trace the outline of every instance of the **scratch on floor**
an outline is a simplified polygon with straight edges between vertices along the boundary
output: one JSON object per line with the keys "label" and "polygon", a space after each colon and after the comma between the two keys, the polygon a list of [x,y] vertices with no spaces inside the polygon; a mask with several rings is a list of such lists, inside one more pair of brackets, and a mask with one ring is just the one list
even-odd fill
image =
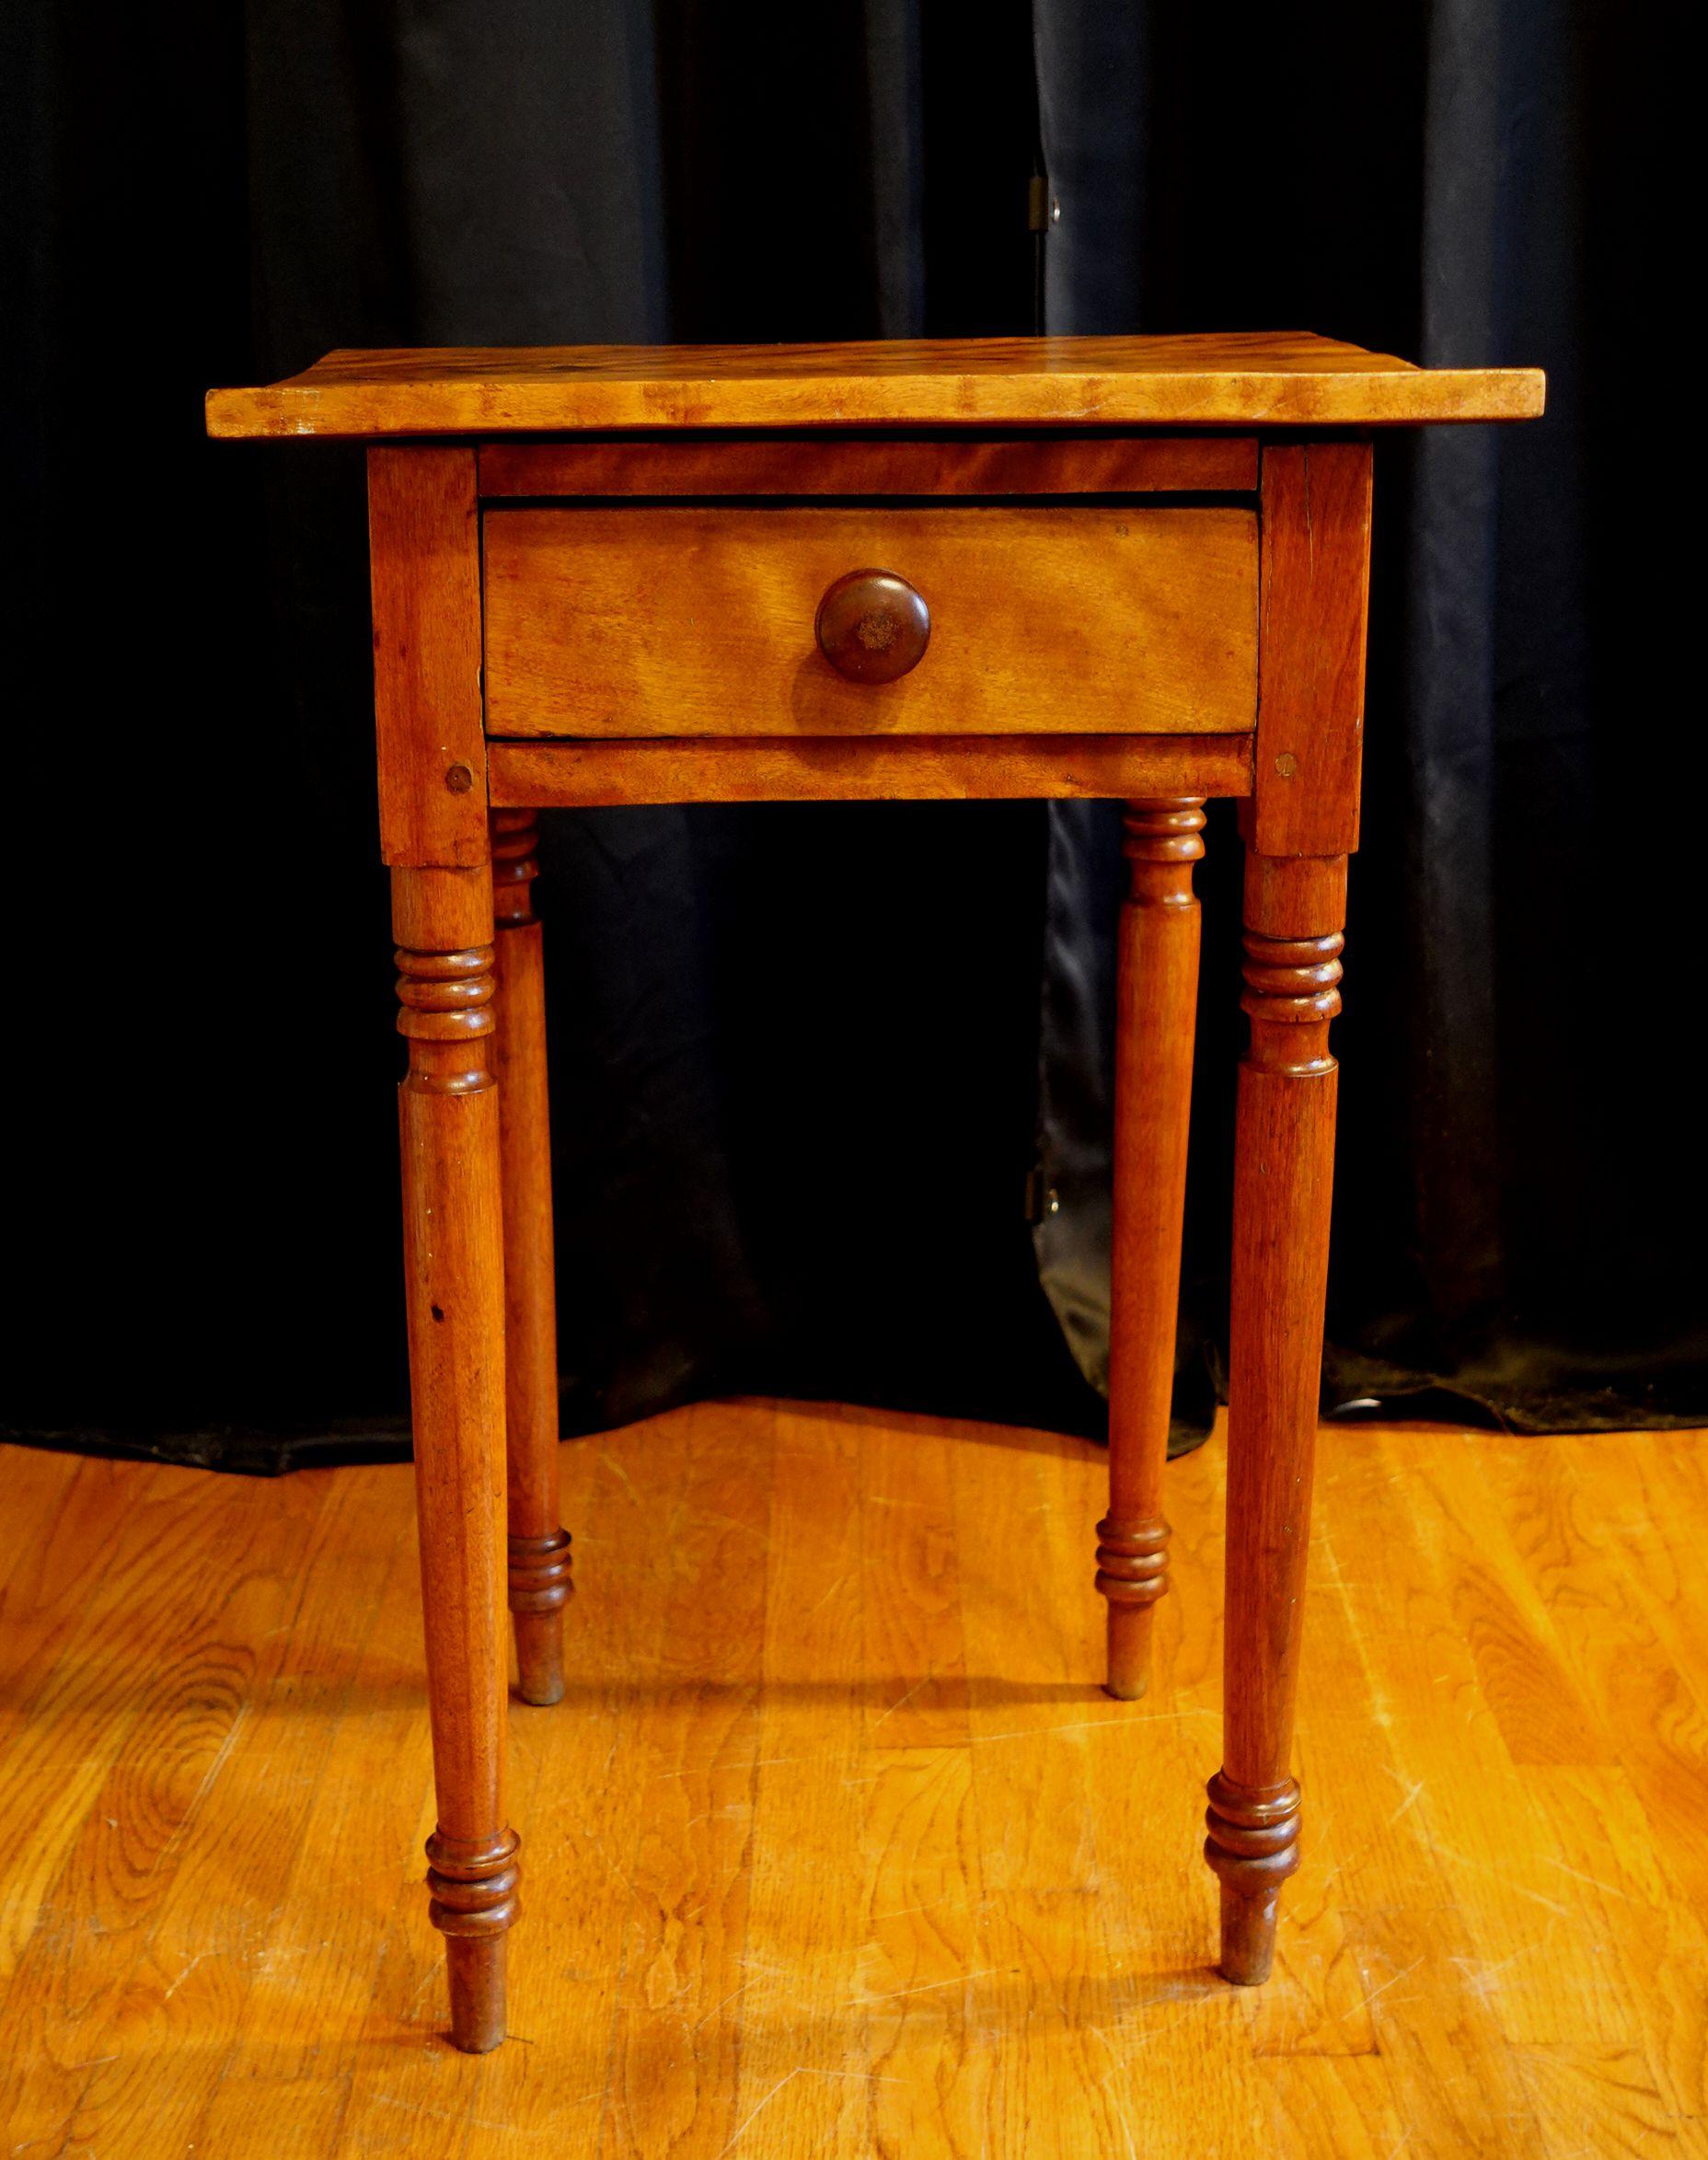
{"label": "scratch on floor", "polygon": [[[1130,2160],[1138,2160],[1137,2149],[1125,2112],[1114,2095],[1109,2094],[1110,2104],[1121,2129]],[[1098,2083],[1097,2089],[1107,2093],[1113,2080],[1119,2074],[1123,2065],[1116,2059],[1111,2068]],[[1107,2038],[1100,2032],[1100,2036],[1108,2047]]]}
{"label": "scratch on floor", "polygon": [[[1117,2078],[1126,2066],[1114,2050],[1114,2042],[1101,2026],[1086,2026],[1086,2029],[1102,2041],[1110,2055],[1110,2066],[1097,2081],[1097,2092],[1109,2093],[1111,2078]],[[1127,2160],[1138,2160],[1138,2147],[1134,2146],[1134,2136],[1114,2093],[1110,2093],[1110,2105],[1114,2110],[1114,2118],[1121,2125],[1121,2135],[1127,2143]]]}
{"label": "scratch on floor", "polygon": [[764,1969],[740,1982],[732,1992],[696,2019],[690,2030],[698,2031],[712,2018],[718,2016],[739,1997],[761,1980],[773,1976],[773,1969]]}
{"label": "scratch on floor", "polygon": [[786,2085],[798,2076],[848,2079],[869,2085],[882,2083],[910,2085],[917,2081],[882,2074],[872,2070],[841,2071],[817,2066],[801,2064],[789,2071],[754,2108],[739,2126],[728,2143],[716,2156],[714,2160],[724,2160],[755,2120]]}
{"label": "scratch on floor", "polygon": [[1630,1902],[1629,1893],[1551,1856],[1543,1856],[1545,1864],[1597,1889],[1606,1895]]}
{"label": "scratch on floor", "polygon": [[716,2159],[722,2160],[733,2148],[757,2117],[794,2078],[802,2074],[805,2066],[798,2065],[784,2075],[755,2108],[738,2127]]}
{"label": "scratch on floor", "polygon": [[1460,1969],[1466,1976],[1466,1984],[1481,1998],[1485,1998],[1497,1992],[1499,1976],[1529,1955],[1524,1949],[1513,1953],[1506,1958],[1492,1964],[1481,1958],[1458,1955],[1451,1956],[1448,1961]]}
{"label": "scratch on floor", "polygon": [[739,1531],[768,1545],[769,1540],[768,1531],[741,1519],[723,1513],[708,1512],[689,1517],[689,1526],[696,1528],[726,1528]]}
{"label": "scratch on floor", "polygon": [[1366,1997],[1366,2008],[1400,1981],[1419,1969],[1426,1960],[1421,1956],[1411,1964],[1368,1993]]}
{"label": "scratch on floor", "polygon": [[630,1478],[618,1461],[607,1452],[601,1450],[597,1458],[624,1486],[637,1508],[641,1505],[640,1496]]}
{"label": "scratch on floor", "polygon": [[367,2096],[374,2104],[390,2107],[413,2114],[461,2126],[508,2132],[513,2137],[517,2134],[532,2138],[560,2134],[557,2125],[543,2125],[534,2128],[520,2126],[513,2120],[495,2120],[429,2107],[422,2103],[373,2091]]}
{"label": "scratch on floor", "polygon": [[1425,1790],[1424,1781],[1418,1780],[1411,1785],[1400,1806],[1390,1818],[1387,1827],[1392,1830],[1415,1804]]}
{"label": "scratch on floor", "polygon": [[929,1670],[901,1697],[873,1720],[873,1729],[912,1700],[936,1676]]}
{"label": "scratch on floor", "polygon": [[834,1597],[844,1589],[851,1578],[847,1573],[836,1578],[819,1599],[808,1609],[805,1617],[810,1617],[817,1613]]}
{"label": "scratch on floor", "polygon": [[1119,1733],[1127,1732],[1142,1725],[1156,1722],[1176,1722],[1193,1716],[1220,1720],[1220,1712],[1199,1706],[1186,1706],[1176,1710],[1136,1715],[1111,1715],[1093,1719],[971,1736],[972,1745],[981,1745],[1002,1741],[1032,1739],[1085,1730],[1107,1730]]}
{"label": "scratch on floor", "polygon": [[954,1975],[941,1981],[879,1993],[867,1993],[850,1999],[850,2006],[866,2006],[899,1998],[965,1984],[982,1977],[987,1977],[1003,1972],[1018,1972],[1022,1969],[1018,1966],[978,1969]]}
{"label": "scratch on floor", "polygon": [[163,1992],[162,2002],[169,2001],[195,1968],[210,1957],[216,1954],[212,1951],[203,1951],[193,1955],[185,1964],[168,1987]]}

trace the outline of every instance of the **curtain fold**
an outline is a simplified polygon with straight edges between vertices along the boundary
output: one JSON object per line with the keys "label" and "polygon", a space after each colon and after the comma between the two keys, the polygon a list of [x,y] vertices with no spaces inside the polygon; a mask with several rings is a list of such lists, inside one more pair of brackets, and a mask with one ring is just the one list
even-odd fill
{"label": "curtain fold", "polygon": [[[1443,431],[1379,445],[1363,851],[1354,865],[1340,1046],[1344,1068],[1325,1403],[1479,1407],[1508,1424],[1551,1428],[1699,1420],[1708,1412],[1708,1269],[1683,1230],[1708,1196],[1708,1160],[1663,1019],[1636,1020],[1635,984],[1659,978],[1690,903],[1676,791],[1645,824],[1635,915],[1616,901],[1608,791],[1622,769],[1702,777],[1701,731],[1679,722],[1685,655],[1658,618],[1679,556],[1644,537],[1668,528],[1669,463],[1630,455],[1633,375],[1606,362],[1642,316],[1635,263],[1664,291],[1686,137],[1660,121],[1675,98],[1657,9],[1621,13],[1580,0],[1442,0],[1387,12],[1333,4],[1281,20],[1259,12],[1094,11],[1072,0],[1035,0],[1041,115],[1063,221],[1050,241],[1049,327],[1064,330],[1232,329],[1293,320],[1437,364],[1540,361],[1551,373],[1549,418],[1529,429]],[[1062,1206],[1037,1231],[1042,1278],[1083,1369],[1096,1380],[1105,1360],[1114,813],[1054,806],[1041,1053],[1041,1153]],[[1227,1098],[1204,1062],[1229,1053],[1222,1020],[1237,978],[1219,919],[1238,908],[1211,825],[1206,865],[1206,935],[1176,1409],[1182,1437],[1202,1424],[1226,1334]]]}
{"label": "curtain fold", "polygon": [[[1305,326],[1431,360],[1541,361],[1552,377],[1547,422],[1380,445],[1365,829],[1349,927],[1329,1400],[1453,1390],[1520,1424],[1705,1417],[1699,1080],[1677,1034],[1702,755],[1685,670],[1687,552],[1667,540],[1681,461],[1651,345],[1674,271],[1686,126],[1662,10],[1580,0],[1330,0],[1305,14],[994,0],[973,19],[905,0],[731,11],[697,0],[442,0],[372,10],[342,0],[198,1],[165,24],[136,13],[87,30],[44,3],[8,22],[13,264],[25,331],[6,345],[22,621],[13,676],[23,728],[13,907],[51,956],[16,1091],[9,1219],[31,1264],[15,1297],[1,1415],[22,1436],[259,1468],[407,1444],[397,1234],[388,928],[375,844],[361,453],[352,446],[230,447],[201,438],[202,388],[288,373],[333,345],[1013,334],[1034,327],[1037,243],[1026,201],[1040,142],[1061,213],[1045,243],[1044,307],[1060,332]],[[1106,1352],[1110,1037],[1118,849],[1108,808],[919,804],[548,814],[543,832],[567,1429],[587,1429],[720,1389],[791,1392],[1099,1432]],[[1237,1016],[1238,839],[1211,815],[1178,1408],[1181,1438],[1206,1427],[1220,1376]]]}

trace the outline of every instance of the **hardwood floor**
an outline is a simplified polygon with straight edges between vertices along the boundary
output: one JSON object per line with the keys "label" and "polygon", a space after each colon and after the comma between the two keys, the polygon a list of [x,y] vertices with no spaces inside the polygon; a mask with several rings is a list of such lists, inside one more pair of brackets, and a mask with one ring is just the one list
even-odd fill
{"label": "hardwood floor", "polygon": [[1521,1439],[1441,1428],[1331,1428],[1322,1445],[1301,1715],[1306,1861],[1287,1896],[1275,1981],[1254,1994],[1214,1979],[1215,1886],[1197,1856],[1203,1780],[1218,1762],[1221,1443],[1170,1469],[1175,1589],[1159,1610],[1153,1694],[1120,1706],[1097,1689],[1104,1612],[1090,1578],[1105,1460],[1075,1440],[883,1414],[753,1403],[704,1406],[564,1449],[565,1513],[577,1540],[565,1703],[513,1711],[513,1816],[524,1837],[524,1920],[513,1938],[513,2045],[474,2060],[444,2044],[440,1954],[420,1884],[431,1805],[409,1473],[401,1466],[305,1473],[273,1484],[5,1449],[0,1643],[0,2152],[37,2156],[624,2154],[796,2156],[1384,2155],[1708,2154],[1708,1434]]}

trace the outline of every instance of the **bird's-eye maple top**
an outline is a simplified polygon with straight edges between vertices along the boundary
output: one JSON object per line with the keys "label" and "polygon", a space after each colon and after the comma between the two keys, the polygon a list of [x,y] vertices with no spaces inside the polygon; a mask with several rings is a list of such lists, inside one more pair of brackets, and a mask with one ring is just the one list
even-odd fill
{"label": "bird's-eye maple top", "polygon": [[207,430],[216,437],[482,435],[612,429],[1091,425],[1357,427],[1528,419],[1542,411],[1543,374],[1531,368],[1427,368],[1304,331],[1175,336],[907,341],[821,344],[447,348],[333,352],[300,375],[269,386],[216,389],[207,395]]}

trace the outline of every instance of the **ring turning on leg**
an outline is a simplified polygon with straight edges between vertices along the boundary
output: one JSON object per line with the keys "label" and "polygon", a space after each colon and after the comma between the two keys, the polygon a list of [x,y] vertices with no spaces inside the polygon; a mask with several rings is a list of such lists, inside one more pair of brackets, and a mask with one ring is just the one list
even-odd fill
{"label": "ring turning on leg", "polygon": [[1236,1787],[1220,1772],[1209,1782],[1204,1855],[1221,1885],[1221,1972],[1235,1984],[1256,1985],[1267,1979],[1273,1963],[1277,1907],[1282,1885],[1298,1866],[1299,1787],[1291,1777],[1274,1787],[1252,1790]]}
{"label": "ring turning on leg", "polygon": [[563,1695],[562,1610],[571,1589],[569,1534],[560,1525],[559,1419],[554,1257],[542,931],[531,901],[537,867],[537,814],[530,810],[497,810],[490,817],[496,930],[497,1024],[493,1062],[498,1076],[504,1226],[509,1600],[516,1648],[519,1693],[530,1704],[551,1704]]}
{"label": "ring turning on leg", "polygon": [[1174,798],[1134,802],[1125,806],[1125,842],[1130,882],[1119,929],[1111,1296],[1109,1510],[1098,1528],[1096,1587],[1108,1601],[1107,1692],[1121,1700],[1139,1697],[1149,1684],[1151,1611],[1168,1588],[1168,1527],[1160,1510],[1172,1392],[1199,950],[1199,909],[1192,886],[1193,864],[1204,855],[1202,799]]}
{"label": "ring turning on leg", "polygon": [[429,1847],[433,1920],[448,1936],[453,2043],[470,2052],[496,2047],[504,2031],[504,1935],[516,1914],[516,1838],[506,1826],[503,1794],[506,1703],[504,1620],[504,1321],[497,1086],[489,1061],[493,1001],[491,885],[486,866],[393,870],[400,1031],[409,1042],[409,1067],[399,1092],[406,1296],[423,1613],[438,1824]]}
{"label": "ring turning on leg", "polygon": [[1320,1384],[1338,1072],[1329,1046],[1329,1024],[1339,1009],[1346,859],[1269,859],[1247,856],[1243,1009],[1250,1019],[1250,1043],[1239,1074],[1229,1376],[1223,1771],[1210,1783],[1206,1857],[1221,1884],[1221,1971],[1235,1983],[1261,1982],[1272,1966],[1279,1889],[1297,1865],[1300,1793],[1290,1770]]}
{"label": "ring turning on leg", "polygon": [[518,1915],[518,1838],[508,1829],[485,1839],[461,1840],[438,1830],[426,1842],[431,1920],[445,1936],[453,2037],[460,2050],[481,2053],[500,2045],[506,2033],[504,1935]]}

